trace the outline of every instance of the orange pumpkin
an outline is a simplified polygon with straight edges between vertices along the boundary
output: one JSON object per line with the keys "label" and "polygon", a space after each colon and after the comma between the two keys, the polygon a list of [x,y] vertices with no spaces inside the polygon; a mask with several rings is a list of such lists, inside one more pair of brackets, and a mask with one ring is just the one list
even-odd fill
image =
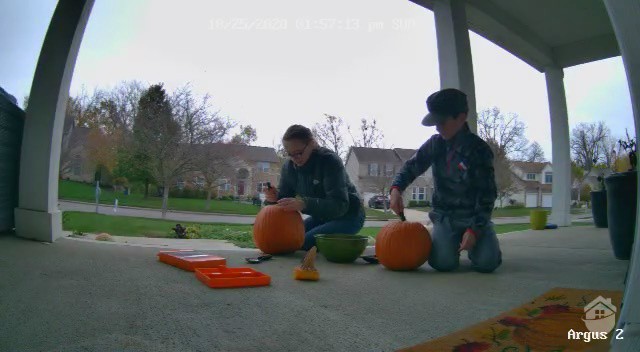
{"label": "orange pumpkin", "polygon": [[419,267],[427,261],[431,250],[432,244],[431,238],[429,232],[421,223],[415,222],[400,221],[387,224],[381,229],[376,238],[375,249],[376,255],[380,263],[388,269],[400,271],[413,270]]}
{"label": "orange pumpkin", "polygon": [[279,254],[291,253],[301,248],[304,242],[304,224],[300,213],[296,211],[288,211],[277,205],[270,205],[263,208],[257,215],[253,227],[253,237],[256,247],[265,253],[274,255]]}

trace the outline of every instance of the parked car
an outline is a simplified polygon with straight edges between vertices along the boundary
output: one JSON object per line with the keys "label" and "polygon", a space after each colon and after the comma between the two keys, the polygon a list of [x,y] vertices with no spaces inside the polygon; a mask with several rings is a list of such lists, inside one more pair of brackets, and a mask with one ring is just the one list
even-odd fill
{"label": "parked car", "polygon": [[368,206],[371,208],[375,208],[376,209],[381,208],[385,208],[385,204],[386,204],[386,208],[389,208],[390,204],[390,200],[387,196],[383,195],[377,195],[372,197],[371,197],[368,202]]}

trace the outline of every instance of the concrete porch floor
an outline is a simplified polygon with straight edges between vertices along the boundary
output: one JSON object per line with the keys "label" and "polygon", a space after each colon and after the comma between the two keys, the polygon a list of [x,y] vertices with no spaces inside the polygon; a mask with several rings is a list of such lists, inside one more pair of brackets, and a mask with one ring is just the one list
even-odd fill
{"label": "concrete porch floor", "polygon": [[[628,262],[615,259],[610,248],[607,230],[590,227],[573,227],[556,230],[519,232],[499,236],[503,252],[504,265],[491,275],[470,272],[465,254],[460,271],[453,273],[436,273],[426,264],[419,271],[407,273],[390,272],[379,266],[364,264],[344,265],[329,263],[320,257],[318,264],[322,281],[315,283],[293,281],[291,274],[303,254],[278,258],[253,267],[272,276],[272,286],[259,288],[216,290],[204,286],[192,274],[158,262],[155,255],[159,249],[84,242],[62,238],[53,244],[44,244],[0,235],[0,351],[302,351],[388,351],[416,344],[451,332],[491,317],[525,302],[554,287],[563,287],[622,290]],[[245,266],[242,258],[251,253],[246,251],[211,251],[227,257],[229,266]]]}

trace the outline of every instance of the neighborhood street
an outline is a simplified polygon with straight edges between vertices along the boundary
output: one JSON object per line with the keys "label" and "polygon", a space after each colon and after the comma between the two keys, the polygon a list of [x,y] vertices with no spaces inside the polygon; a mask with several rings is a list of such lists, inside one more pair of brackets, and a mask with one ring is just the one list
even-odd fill
{"label": "neighborhood street", "polygon": [[[253,224],[255,216],[241,215],[217,214],[175,211],[168,211],[165,219],[169,220],[185,222],[216,223]],[[114,211],[114,206],[100,205],[98,213],[106,215],[112,215],[136,217],[161,219],[161,211],[157,209],[126,207],[119,207]],[[95,212],[95,204],[59,200],[59,207],[61,211]],[[408,221],[414,221],[425,222],[427,218],[427,213],[411,209],[405,209],[405,215]],[[495,218],[492,220],[496,224],[506,224],[529,223],[529,216],[521,217]],[[365,221],[365,227],[383,227],[388,221],[370,220]],[[591,214],[572,215],[572,221],[591,221]]]}

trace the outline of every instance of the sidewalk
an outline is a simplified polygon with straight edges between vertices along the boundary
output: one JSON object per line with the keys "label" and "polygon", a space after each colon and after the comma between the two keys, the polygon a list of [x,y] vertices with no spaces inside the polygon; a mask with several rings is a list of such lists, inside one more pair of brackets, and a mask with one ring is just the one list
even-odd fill
{"label": "sidewalk", "polygon": [[[190,212],[176,211],[168,211],[164,219],[162,217],[162,213],[159,209],[126,207],[119,207],[114,212],[114,207],[110,205],[99,205],[98,214],[109,215],[124,216],[159,219],[181,222],[216,223],[243,224],[253,224],[256,216],[246,215],[238,215]],[[59,200],[58,204],[60,211],[73,211],[95,213],[95,204],[70,201]],[[385,220],[366,220],[364,227],[383,227],[388,221]]]}

